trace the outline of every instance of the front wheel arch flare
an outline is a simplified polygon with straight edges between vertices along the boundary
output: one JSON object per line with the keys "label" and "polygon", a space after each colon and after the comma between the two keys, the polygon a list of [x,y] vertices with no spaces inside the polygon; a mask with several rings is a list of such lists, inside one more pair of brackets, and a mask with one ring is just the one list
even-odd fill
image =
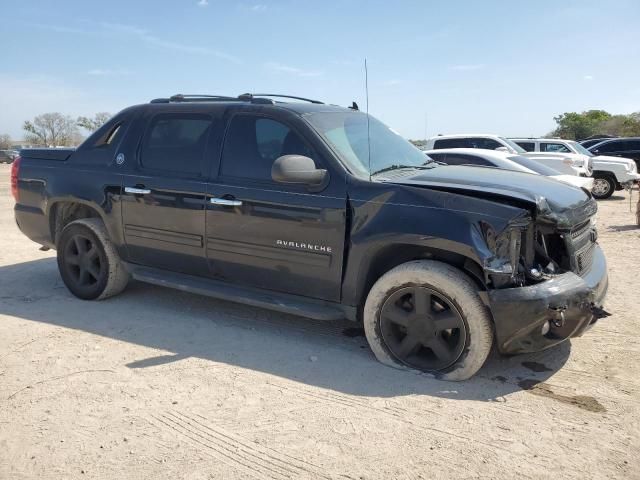
{"label": "front wheel arch flare", "polygon": [[399,265],[416,260],[435,260],[459,269],[468,274],[480,291],[486,291],[486,287],[483,270],[476,260],[459,254],[417,245],[395,244],[378,251],[369,261],[362,263],[368,266],[362,271],[359,278],[357,303],[359,312],[361,313],[368,294],[375,282],[386,273]]}

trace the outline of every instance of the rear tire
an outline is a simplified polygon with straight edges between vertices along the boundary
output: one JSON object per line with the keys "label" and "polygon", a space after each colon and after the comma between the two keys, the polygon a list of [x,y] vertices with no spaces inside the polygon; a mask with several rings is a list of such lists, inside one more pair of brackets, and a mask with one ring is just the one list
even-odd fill
{"label": "rear tire", "polygon": [[369,293],[364,308],[364,327],[367,340],[377,359],[386,365],[398,368],[408,368],[434,374],[437,378],[452,381],[459,381],[469,379],[481,368],[490,352],[493,341],[493,326],[489,312],[477,293],[478,288],[464,273],[449,265],[437,261],[421,260],[403,264],[389,271],[376,282]]}
{"label": "rear tire", "polygon": [[72,294],[79,298],[87,300],[101,300],[121,293],[127,286],[129,279],[129,274],[119,257],[113,244],[109,239],[106,229],[102,221],[94,218],[77,220],[67,225],[60,234],[57,246],[57,257],[58,267],[63,281]]}
{"label": "rear tire", "polygon": [[596,174],[594,176],[594,186],[592,190],[592,194],[594,198],[599,199],[605,199],[610,198],[613,194],[615,190],[616,186],[616,182],[610,177],[606,175]]}

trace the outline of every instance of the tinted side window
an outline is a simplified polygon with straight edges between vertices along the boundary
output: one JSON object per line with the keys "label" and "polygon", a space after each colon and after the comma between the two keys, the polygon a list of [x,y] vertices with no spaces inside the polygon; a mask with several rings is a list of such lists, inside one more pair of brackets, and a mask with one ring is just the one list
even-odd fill
{"label": "tinted side window", "polygon": [[430,153],[429,152],[428,157],[436,161],[446,163],[446,158],[445,154],[437,153]]}
{"label": "tinted side window", "polygon": [[277,121],[267,118],[250,115],[236,115],[232,119],[227,132],[223,153],[221,168],[221,175],[234,177],[247,178],[264,181],[271,181],[271,168],[274,161],[279,157],[284,155],[297,154],[314,158],[314,154],[298,134],[287,126]]}
{"label": "tinted side window", "polygon": [[500,147],[504,147],[505,146],[495,140],[487,138],[476,138],[471,140],[473,148],[477,148],[494,150]]}
{"label": "tinted side window", "polygon": [[640,150],[640,140],[629,140],[623,143],[626,143],[626,147],[625,150]]}
{"label": "tinted side window", "polygon": [[457,148],[465,148],[470,147],[468,139],[458,138],[451,139],[446,139],[436,140],[434,143],[434,149]]}
{"label": "tinted side window", "polygon": [[141,151],[141,165],[147,169],[168,171],[189,176],[199,176],[203,170],[203,164],[208,135],[212,122],[211,118],[205,115],[195,114],[166,114],[156,116],[152,121]]}
{"label": "tinted side window", "polygon": [[543,152],[569,153],[572,151],[566,146],[560,143],[556,143],[542,142],[540,145],[540,151]]}
{"label": "tinted side window", "polygon": [[600,153],[611,152],[619,151],[623,150],[621,143],[623,142],[613,141],[611,141],[599,146],[594,150],[596,150]]}
{"label": "tinted side window", "polygon": [[456,154],[452,154],[450,153],[446,155],[446,163],[450,165],[465,165],[488,166],[493,166],[492,164],[483,158],[472,155]]}
{"label": "tinted side window", "polygon": [[526,151],[528,152],[532,152],[535,151],[535,143],[533,142],[524,142],[518,141],[514,143],[516,143]]}
{"label": "tinted side window", "polygon": [[603,141],[603,139],[594,139],[590,140],[587,140],[580,142],[583,147],[588,148],[589,148]]}

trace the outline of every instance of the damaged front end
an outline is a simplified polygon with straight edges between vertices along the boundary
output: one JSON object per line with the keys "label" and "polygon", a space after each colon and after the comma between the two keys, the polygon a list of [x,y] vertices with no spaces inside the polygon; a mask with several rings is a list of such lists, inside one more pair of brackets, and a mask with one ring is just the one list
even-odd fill
{"label": "damaged front end", "polygon": [[536,200],[536,208],[511,219],[500,233],[496,234],[489,224],[481,223],[480,229],[491,255],[484,259],[485,284],[489,287],[488,300],[494,319],[499,350],[504,353],[520,353],[542,350],[571,337],[580,335],[600,318],[607,315],[602,307],[608,284],[605,258],[598,244],[595,223],[596,203],[591,199],[579,206],[562,211],[552,208],[543,197]]}

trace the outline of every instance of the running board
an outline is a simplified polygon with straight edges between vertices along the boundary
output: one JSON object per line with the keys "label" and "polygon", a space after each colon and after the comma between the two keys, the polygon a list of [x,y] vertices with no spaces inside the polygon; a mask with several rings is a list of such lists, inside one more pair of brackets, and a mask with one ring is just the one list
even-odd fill
{"label": "running board", "polygon": [[249,287],[244,287],[211,279],[131,264],[126,264],[127,269],[135,280],[151,284],[215,298],[309,318],[317,320],[338,320],[346,318],[355,319],[355,308],[293,295],[275,292]]}

